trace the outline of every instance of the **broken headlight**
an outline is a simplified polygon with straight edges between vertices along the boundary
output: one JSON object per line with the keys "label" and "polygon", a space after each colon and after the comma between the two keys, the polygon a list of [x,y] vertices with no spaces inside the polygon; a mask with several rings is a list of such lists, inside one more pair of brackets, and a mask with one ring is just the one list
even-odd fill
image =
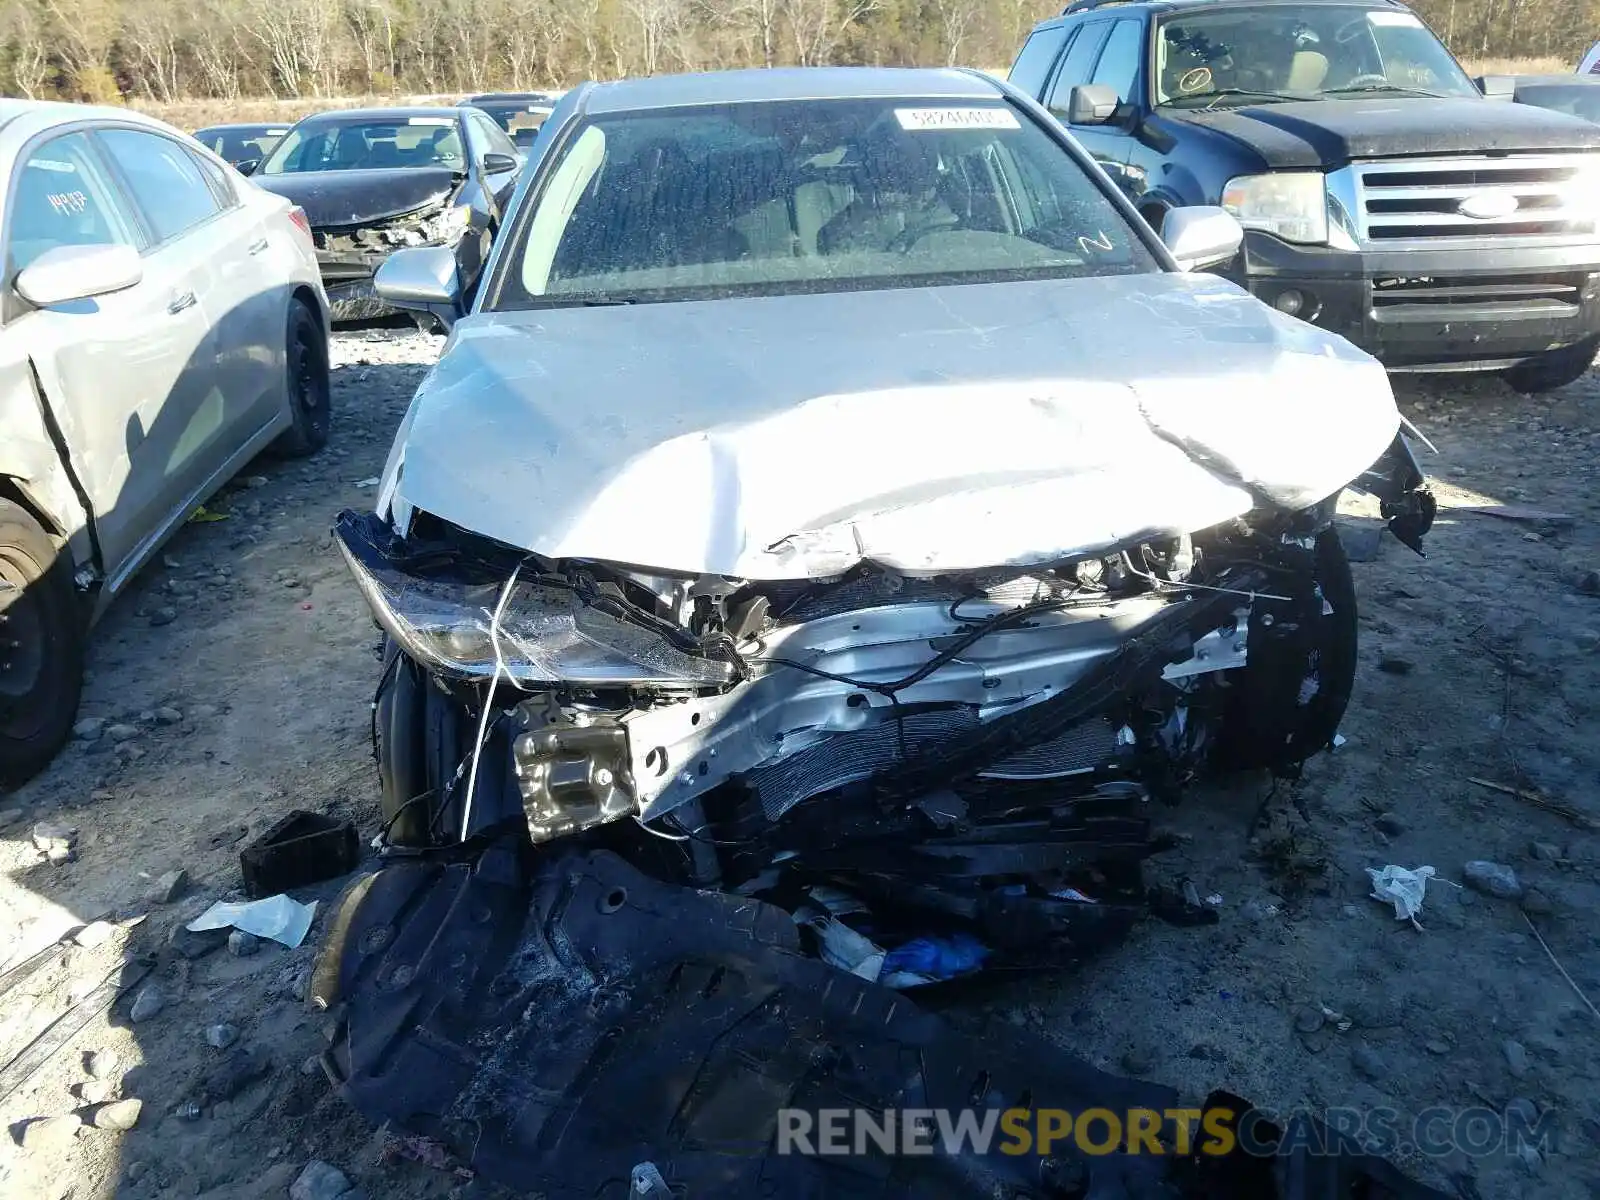
{"label": "broken headlight", "polygon": [[731,664],[690,654],[668,643],[659,633],[592,608],[575,590],[541,581],[516,582],[507,595],[505,581],[476,583],[411,575],[387,559],[366,536],[361,520],[341,518],[335,535],[354,578],[378,622],[406,653],[433,671],[468,679],[489,679],[497,670],[516,683],[571,683],[585,686],[672,685],[697,687],[731,684],[736,673]]}
{"label": "broken headlight", "polygon": [[470,227],[472,211],[469,205],[453,205],[445,208],[426,222],[422,229],[423,234],[429,244],[454,245],[461,240]]}

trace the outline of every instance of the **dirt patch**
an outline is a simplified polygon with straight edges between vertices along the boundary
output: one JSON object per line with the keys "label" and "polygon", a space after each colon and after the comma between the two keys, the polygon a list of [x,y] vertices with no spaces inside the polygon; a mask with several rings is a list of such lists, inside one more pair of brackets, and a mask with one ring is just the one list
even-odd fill
{"label": "dirt patch", "polygon": [[[1593,488],[1600,378],[1550,398],[1521,399],[1491,380],[1401,386],[1402,405],[1440,447],[1427,461],[1446,505],[1424,561],[1386,537],[1377,558],[1355,567],[1363,607],[1361,673],[1342,748],[1315,761],[1299,786],[1196,794],[1166,816],[1185,840],[1156,870],[1220,898],[1221,924],[1196,930],[1144,925],[1127,945],[1074,975],[1043,977],[969,998],[948,1010],[958,1022],[1033,1024],[1098,1065],[1172,1083],[1196,1099],[1218,1085],[1271,1106],[1391,1108],[1403,1122],[1429,1111],[1528,1104],[1556,1114],[1557,1139],[1545,1161],[1406,1155],[1408,1167],[1436,1182],[1468,1174],[1484,1196],[1581,1198],[1600,1185],[1600,1025],[1557,973],[1525,915],[1582,989],[1600,997],[1600,835],[1471,779],[1537,792],[1600,818],[1600,575],[1600,497]],[[124,952],[155,955],[152,972],[74,1035],[1,1108],[0,1193],[41,1197],[281,1196],[310,1159],[324,1159],[375,1196],[446,1196],[462,1185],[448,1170],[416,1164],[334,1099],[309,1060],[323,1048],[323,1020],[299,999],[335,885],[301,897],[325,901],[306,948],[183,955],[169,931],[238,885],[237,849],[294,806],[352,816],[368,838],[376,829],[376,785],[367,731],[376,670],[373,627],[329,541],[336,510],[368,502],[395,427],[439,340],[380,330],[339,335],[335,349],[336,430],[329,450],[307,464],[257,463],[211,507],[228,519],[188,527],[96,632],[83,716],[131,728],[74,743],[41,779],[0,803],[0,965],[14,966],[77,924],[112,910],[148,913],[144,923],[50,953],[0,1000],[0,1057],[7,1058],[116,968]],[[1417,931],[1368,898],[1366,867],[1427,865],[1458,884],[1469,860],[1495,860],[1518,873],[1520,902],[1433,883]],[[31,843],[33,824],[48,819],[75,830],[75,860],[54,866]],[[1527,522],[1462,511],[1480,502],[1538,506],[1573,518]],[[124,1097],[144,1102],[131,1131],[98,1127],[100,1104]],[[189,882],[169,904],[150,901],[161,875],[181,868]]]}

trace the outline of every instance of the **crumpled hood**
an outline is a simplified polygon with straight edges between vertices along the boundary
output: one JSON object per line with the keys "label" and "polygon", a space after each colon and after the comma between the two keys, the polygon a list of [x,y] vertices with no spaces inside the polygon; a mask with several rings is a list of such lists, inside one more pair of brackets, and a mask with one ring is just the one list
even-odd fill
{"label": "crumpled hood", "polygon": [[251,177],[256,186],[283,196],[304,209],[313,228],[337,228],[374,224],[443,202],[457,187],[460,179],[446,167],[414,167],[389,169],[323,171]]}
{"label": "crumpled hood", "polygon": [[1600,127],[1572,116],[1530,106],[1463,97],[1435,98],[1390,96],[1260,104],[1206,111],[1163,109],[1164,116],[1214,129],[1258,151],[1272,169],[1333,169],[1358,159],[1429,155],[1600,149]]}
{"label": "crumpled hood", "polygon": [[922,288],[480,315],[458,322],[443,357],[420,388],[396,438],[377,503],[401,522],[412,505],[471,530],[552,558],[586,558],[678,572],[764,579],[832,576],[867,558],[907,572],[932,573],[1052,561],[1143,536],[1194,531],[1247,511],[1261,497],[1295,508],[1324,499],[1368,467],[1392,441],[1400,421],[1383,368],[1342,339],[1276,313],[1216,276],[1162,275]]}

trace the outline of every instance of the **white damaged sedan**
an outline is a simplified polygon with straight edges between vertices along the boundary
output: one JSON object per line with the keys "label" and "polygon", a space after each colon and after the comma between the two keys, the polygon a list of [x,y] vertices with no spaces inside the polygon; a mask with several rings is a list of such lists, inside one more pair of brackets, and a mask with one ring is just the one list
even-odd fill
{"label": "white damaged sedan", "polygon": [[1173,213],[1161,244],[1059,124],[1003,83],[963,71],[820,69],[663,77],[576,88],[545,125],[471,312],[459,312],[447,251],[401,250],[377,276],[382,295],[453,327],[441,361],[419,389],[394,445],[374,513],[342,513],[336,533],[389,643],[376,714],[388,841],[401,847],[446,847],[507,828],[536,844],[582,835],[680,881],[802,903],[847,891],[885,945],[937,911],[1003,956],[1020,931],[1070,932],[1073,907],[1113,898],[1118,872],[1158,847],[1143,814],[1201,774],[1248,767],[1291,773],[1333,739],[1351,693],[1356,642],[1355,590],[1330,517],[1346,485],[1379,495],[1395,535],[1417,548],[1434,515],[1381,366],[1341,339],[1274,312],[1222,278],[1187,271],[1231,259],[1240,231],[1220,209]]}

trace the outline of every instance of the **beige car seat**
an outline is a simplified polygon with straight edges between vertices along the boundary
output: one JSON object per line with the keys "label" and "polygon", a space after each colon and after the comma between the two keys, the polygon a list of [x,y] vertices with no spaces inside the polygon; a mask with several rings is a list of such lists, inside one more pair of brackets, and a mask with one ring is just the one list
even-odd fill
{"label": "beige car seat", "polygon": [[1314,92],[1321,89],[1329,73],[1329,59],[1319,51],[1303,50],[1294,54],[1285,87],[1289,92]]}

